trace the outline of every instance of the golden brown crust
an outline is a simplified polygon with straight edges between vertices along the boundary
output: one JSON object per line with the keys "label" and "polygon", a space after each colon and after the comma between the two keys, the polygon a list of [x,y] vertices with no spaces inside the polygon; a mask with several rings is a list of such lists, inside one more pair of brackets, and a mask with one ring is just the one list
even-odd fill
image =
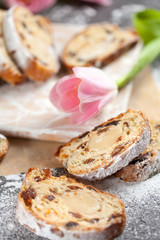
{"label": "golden brown crust", "polygon": [[160,127],[159,123],[152,121],[150,121],[151,131],[151,138],[150,143],[144,151],[137,157],[131,161],[129,165],[124,168],[123,168],[115,174],[115,177],[117,177],[125,181],[132,182],[136,182],[145,180],[160,172],[160,142],[159,138],[160,134]]}
{"label": "golden brown crust", "polygon": [[56,73],[56,68],[55,70],[53,69],[47,69],[47,70],[46,72],[46,67],[42,65],[39,65],[37,61],[33,59],[29,61],[28,66],[25,71],[25,73],[28,77],[29,78],[37,82],[40,81],[45,81],[51,77],[52,75]]}
{"label": "golden brown crust", "polygon": [[[65,146],[69,146],[75,141],[84,137],[88,134],[93,131],[97,131],[97,130],[102,128],[108,125],[114,121],[115,122],[121,120],[122,117],[127,113],[128,113],[132,114],[134,111],[130,109],[127,112],[119,114],[117,117],[109,119],[108,121],[101,124],[97,126],[92,130],[90,132],[86,132],[82,134],[77,137],[72,139],[67,143],[63,145],[59,146],[56,153],[55,154],[56,159],[61,163],[63,163],[63,159],[60,157],[61,151]],[[124,152],[133,144],[138,141],[139,136],[141,136],[146,126],[147,128],[149,124],[147,117],[146,119],[145,115],[140,111],[137,111],[137,113],[141,115],[142,119],[143,119],[145,124],[144,129],[141,129],[141,130],[137,136],[138,137],[133,138],[132,142],[128,142],[125,146],[123,146],[118,153],[122,153]],[[78,174],[76,175],[88,173],[88,169],[86,167],[86,170],[74,169],[74,172],[73,172],[70,170],[69,172],[72,174]],[[100,163],[95,166],[90,167],[90,172],[93,172],[98,169],[102,167],[104,163]],[[104,167],[105,169],[109,167],[113,163],[113,159],[111,159],[110,162],[109,161],[107,165],[106,162]],[[64,156],[64,160],[66,157],[67,156]],[[114,157],[113,155],[112,157]]]}
{"label": "golden brown crust", "polygon": [[23,81],[26,77],[22,74],[19,72],[15,73],[15,71],[13,71],[11,67],[7,66],[9,67],[6,66],[6,68],[1,70],[0,73],[0,77],[5,81],[11,84],[15,85],[23,82]]}
{"label": "golden brown crust", "polygon": [[[82,189],[86,188],[92,191],[92,190],[96,192],[98,194],[103,194],[103,198],[108,197],[114,198],[118,200],[119,212],[117,211],[116,213],[112,214],[108,225],[106,223],[106,228],[104,229],[100,228],[100,227],[95,225],[92,227],[90,226],[85,228],[85,231],[83,228],[82,232],[92,231],[99,232],[103,231],[108,233],[111,237],[110,239],[119,235],[123,230],[125,226],[126,222],[126,216],[125,211],[124,204],[116,195],[102,191],[99,190],[89,185],[85,185],[65,176],[64,176],[59,177],[67,181],[65,182],[67,183],[74,184],[78,187]],[[28,178],[32,173],[32,171],[36,170],[40,170],[36,167],[29,169],[24,180],[23,179],[22,188],[18,196],[18,201],[21,202],[25,210],[35,217],[35,218],[39,220],[44,221],[44,219],[38,216],[34,213],[29,205],[27,207],[27,205],[22,197],[22,193],[23,193],[25,189],[26,191],[25,184],[27,184],[27,189],[30,183]],[[53,178],[54,181],[56,179],[56,177],[51,176],[51,172],[49,169],[45,169],[41,171],[46,171],[48,174],[48,178]],[[64,225],[60,225],[60,223],[55,223],[53,229],[58,229]],[[53,223],[46,219],[44,223],[52,225]],[[34,231],[34,228],[30,230]]]}
{"label": "golden brown crust", "polygon": [[[67,58],[68,53],[69,54],[68,49],[71,44],[72,46],[72,42],[79,38],[79,36],[87,36],[88,32],[89,29],[94,26],[95,25],[87,26],[84,30],[79,33],[76,34],[67,44],[64,49],[62,57],[62,63],[69,72],[71,72],[72,68],[78,66],[95,66],[101,68],[107,65],[116,59],[136,45],[139,41],[140,40],[139,36],[135,31],[131,30],[124,30],[120,40],[122,41],[122,42],[117,48],[113,49],[111,53],[107,54],[107,51],[105,55],[103,56],[99,55],[98,54],[96,58],[92,58],[86,62],[79,62],[75,64],[70,64]],[[96,28],[97,26],[102,27],[104,27],[108,25],[112,26],[114,32],[115,31],[120,31],[122,30],[118,28],[118,26],[110,24],[95,24]],[[125,33],[130,34],[131,37],[132,35],[132,39],[131,39],[124,44],[123,41],[123,35],[127,34]],[[86,37],[84,46],[86,47],[87,43],[89,47],[89,44],[89,43]],[[74,52],[72,52],[74,58],[76,55],[76,53]],[[109,49],[111,47],[109,46],[108,46]],[[111,43],[110,45],[113,43],[111,41]],[[107,45],[107,40],[106,43]],[[98,61],[98,65],[97,63]]]}
{"label": "golden brown crust", "polygon": [[25,77],[24,76],[19,70],[12,60],[12,56],[7,52],[3,35],[2,25],[3,21],[3,17],[5,13],[6,12],[1,10],[0,13],[0,53],[1,57],[0,76],[3,80],[14,85],[20,83],[24,80]]}
{"label": "golden brown crust", "polygon": [[32,80],[37,81],[45,81],[57,72],[59,67],[58,61],[55,49],[53,44],[52,29],[51,22],[46,18],[42,16],[38,15],[33,15],[30,11],[23,7],[18,6],[7,11],[4,17],[5,20],[3,25],[4,33],[5,40],[8,51],[11,54],[14,61],[18,67],[24,74],[24,75]]}
{"label": "golden brown crust", "polygon": [[9,148],[9,144],[7,138],[3,137],[5,136],[0,135],[0,163],[2,161],[8,151]]}

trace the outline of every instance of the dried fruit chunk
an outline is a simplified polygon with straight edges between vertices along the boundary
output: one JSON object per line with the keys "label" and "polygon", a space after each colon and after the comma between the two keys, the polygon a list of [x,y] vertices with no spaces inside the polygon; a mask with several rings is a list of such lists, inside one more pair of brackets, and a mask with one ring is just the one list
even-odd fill
{"label": "dried fruit chunk", "polygon": [[[47,174],[51,177],[45,178],[45,171],[37,168],[31,168],[28,172],[23,182],[21,192],[19,193],[17,207],[17,217],[20,223],[26,226],[31,230],[33,230],[37,235],[51,239],[57,239],[57,236],[67,239],[71,239],[75,240],[81,237],[88,240],[99,239],[113,239],[119,235],[123,230],[125,225],[126,219],[125,211],[123,202],[116,196],[96,189],[91,186],[87,186],[72,179],[65,177],[67,176],[53,177],[51,174]],[[42,179],[40,182],[36,182],[35,178],[40,175]],[[51,191],[56,188],[56,194],[52,196]],[[112,216],[120,216],[117,218]],[[46,171],[49,173],[49,169]]]}

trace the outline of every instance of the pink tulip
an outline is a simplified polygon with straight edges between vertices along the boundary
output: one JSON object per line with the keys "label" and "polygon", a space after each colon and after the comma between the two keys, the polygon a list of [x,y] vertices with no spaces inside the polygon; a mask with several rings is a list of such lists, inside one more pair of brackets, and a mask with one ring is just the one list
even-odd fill
{"label": "pink tulip", "polygon": [[10,7],[14,6],[15,5],[20,5],[28,8],[33,12],[37,12],[43,10],[56,2],[56,0],[5,0],[7,6]]}
{"label": "pink tulip", "polygon": [[72,124],[80,124],[92,118],[100,112],[104,106],[110,102],[116,95],[118,91],[116,83],[108,79],[106,74],[101,70],[96,68],[90,67],[74,67],[73,70],[74,75],[69,75],[64,77],[57,82],[51,91],[49,96],[50,100],[55,107],[62,111],[66,112],[71,113],[70,117]]}
{"label": "pink tulip", "polygon": [[112,2],[112,0],[83,0],[83,1],[95,3],[101,5],[110,5]]}

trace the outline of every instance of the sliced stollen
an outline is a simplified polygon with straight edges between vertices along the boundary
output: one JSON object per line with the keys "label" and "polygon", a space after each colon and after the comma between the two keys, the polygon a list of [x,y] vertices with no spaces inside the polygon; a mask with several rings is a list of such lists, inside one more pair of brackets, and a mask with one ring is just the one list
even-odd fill
{"label": "sliced stollen", "polygon": [[6,11],[0,10],[0,78],[1,78],[5,81],[14,85],[14,84],[21,83],[24,79],[25,78],[24,76],[19,70],[15,64],[12,60],[8,53],[6,49],[4,38],[2,31],[2,25],[3,17]]}
{"label": "sliced stollen", "polygon": [[1,162],[8,151],[9,145],[7,138],[1,134],[0,135],[0,162]]}
{"label": "sliced stollen", "polygon": [[72,179],[65,176],[57,177],[53,177],[51,171],[47,169],[40,170],[36,167],[29,170],[23,182],[21,190],[18,197],[17,210],[16,215],[19,222],[27,227],[38,235],[50,239],[58,240],[59,239],[72,240],[76,239],[91,240],[108,240],[113,239],[119,235],[123,231],[126,221],[125,211],[123,202],[116,196],[109,193],[100,191],[90,186],[86,186]]}
{"label": "sliced stollen", "polygon": [[107,23],[102,24],[94,24],[87,27],[81,32],[76,35],[69,41],[64,49],[63,55],[62,57],[62,61],[66,68],[70,69],[70,71],[73,67],[80,66],[95,66],[101,68],[105,66],[117,58],[125,52],[134,46],[139,41],[139,37],[137,33],[133,31],[129,30],[124,30],[115,25]]}
{"label": "sliced stollen", "polygon": [[53,38],[51,28],[51,23],[45,17],[39,16],[35,16],[27,9],[19,6],[10,8],[4,16],[3,27],[3,32],[7,48],[13,59],[17,65],[24,73],[27,77],[33,80],[38,81],[44,81],[46,80],[58,71],[59,65],[57,59],[56,53],[53,44]]}
{"label": "sliced stollen", "polygon": [[150,143],[146,149],[137,157],[132,161],[129,164],[129,165],[119,171],[114,175],[119,178],[120,178],[125,181],[132,182],[136,182],[143,181],[156,174],[160,172],[160,124],[156,122],[152,122],[150,123],[151,129],[151,138]]}
{"label": "sliced stollen", "polygon": [[140,112],[138,112],[131,110],[126,111],[128,112],[120,114],[116,117],[109,120],[100,125],[95,127],[92,131],[84,133],[78,137],[73,139],[69,142],[65,144],[60,146],[55,154],[55,156],[58,160],[68,171],[70,173],[78,177],[91,180],[101,179],[111,175],[127,165],[136,157],[146,148],[150,141],[150,129],[148,121],[144,115]]}

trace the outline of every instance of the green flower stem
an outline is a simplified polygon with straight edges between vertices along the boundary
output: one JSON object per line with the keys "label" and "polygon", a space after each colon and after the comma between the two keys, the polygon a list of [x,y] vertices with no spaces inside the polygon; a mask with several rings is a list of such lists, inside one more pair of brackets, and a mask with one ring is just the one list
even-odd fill
{"label": "green flower stem", "polygon": [[156,59],[160,53],[160,37],[158,37],[151,41],[146,45],[144,47],[136,63],[133,67],[131,71],[126,75],[122,78],[116,81],[116,83],[119,89],[126,85],[129,81],[137,75],[144,67],[148,65]]}

